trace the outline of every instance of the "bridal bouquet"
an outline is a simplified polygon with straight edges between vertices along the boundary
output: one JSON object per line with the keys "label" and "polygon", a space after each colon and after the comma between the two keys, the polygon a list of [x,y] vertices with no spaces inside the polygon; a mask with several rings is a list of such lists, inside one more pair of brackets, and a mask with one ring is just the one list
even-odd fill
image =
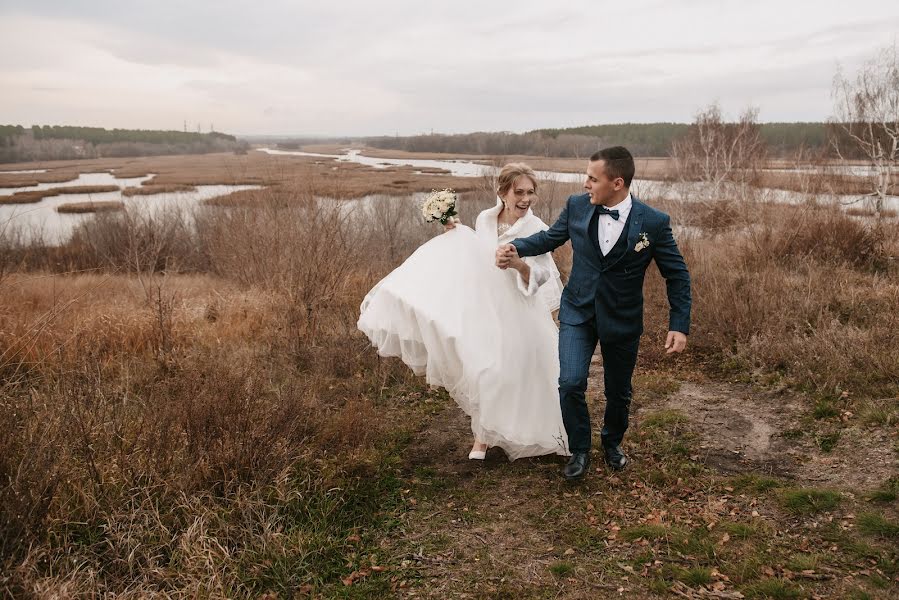
{"label": "bridal bouquet", "polygon": [[455,209],[457,198],[456,194],[451,188],[438,191],[434,191],[425,199],[421,205],[422,214],[427,222],[439,221],[445,226],[450,219],[458,214]]}

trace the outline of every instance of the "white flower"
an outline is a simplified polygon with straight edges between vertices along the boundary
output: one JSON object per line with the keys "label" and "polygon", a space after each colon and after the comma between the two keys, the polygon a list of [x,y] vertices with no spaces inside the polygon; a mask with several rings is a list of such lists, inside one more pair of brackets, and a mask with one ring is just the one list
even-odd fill
{"label": "white flower", "polygon": [[445,224],[449,218],[457,214],[455,208],[457,198],[455,192],[449,189],[445,189],[438,191],[434,191],[422,202],[421,207],[422,214],[427,222],[431,222],[438,220]]}
{"label": "white flower", "polygon": [[634,248],[635,252],[639,252],[646,248],[650,245],[649,239],[647,233],[641,232],[639,235],[639,240]]}

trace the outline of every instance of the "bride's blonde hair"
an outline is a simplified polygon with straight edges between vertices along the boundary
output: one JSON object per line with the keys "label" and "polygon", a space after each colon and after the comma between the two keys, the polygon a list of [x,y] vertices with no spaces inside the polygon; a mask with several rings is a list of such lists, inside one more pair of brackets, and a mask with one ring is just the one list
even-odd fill
{"label": "bride's blonde hair", "polygon": [[537,185],[537,176],[533,169],[528,165],[524,163],[509,163],[504,166],[497,178],[497,194],[501,197],[507,193],[517,178],[521,176],[525,176],[529,178],[533,184],[536,191]]}

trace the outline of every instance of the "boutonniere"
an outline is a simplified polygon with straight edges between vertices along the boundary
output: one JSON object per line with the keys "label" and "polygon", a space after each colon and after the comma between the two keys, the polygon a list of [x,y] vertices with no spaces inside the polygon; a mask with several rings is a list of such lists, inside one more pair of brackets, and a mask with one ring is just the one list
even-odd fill
{"label": "boutonniere", "polygon": [[647,233],[641,232],[639,235],[639,240],[636,244],[634,248],[635,252],[639,252],[648,247],[650,243]]}

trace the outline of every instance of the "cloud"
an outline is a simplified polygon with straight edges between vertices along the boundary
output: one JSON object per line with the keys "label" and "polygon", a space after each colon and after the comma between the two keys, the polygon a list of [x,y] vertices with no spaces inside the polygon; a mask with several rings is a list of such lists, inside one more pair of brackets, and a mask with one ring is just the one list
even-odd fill
{"label": "cloud", "polygon": [[[238,0],[123,3],[106,0],[9,1],[0,6],[0,108],[5,120],[23,123],[75,123],[117,127],[180,127],[183,122],[214,122],[219,129],[238,133],[401,134],[428,131],[514,130],[620,121],[689,120],[698,108],[718,99],[726,112],[737,112],[750,103],[758,106],[764,119],[823,119],[830,113],[829,87],[838,61],[850,71],[879,47],[893,41],[899,28],[899,7],[892,1],[856,0],[850,13],[843,2],[695,0],[688,3],[636,0],[626,4],[576,0],[557,5],[528,0],[488,2],[465,0],[434,5],[414,1],[317,3],[276,0],[252,4]],[[35,37],[54,40],[54,44],[34,44]]]}

